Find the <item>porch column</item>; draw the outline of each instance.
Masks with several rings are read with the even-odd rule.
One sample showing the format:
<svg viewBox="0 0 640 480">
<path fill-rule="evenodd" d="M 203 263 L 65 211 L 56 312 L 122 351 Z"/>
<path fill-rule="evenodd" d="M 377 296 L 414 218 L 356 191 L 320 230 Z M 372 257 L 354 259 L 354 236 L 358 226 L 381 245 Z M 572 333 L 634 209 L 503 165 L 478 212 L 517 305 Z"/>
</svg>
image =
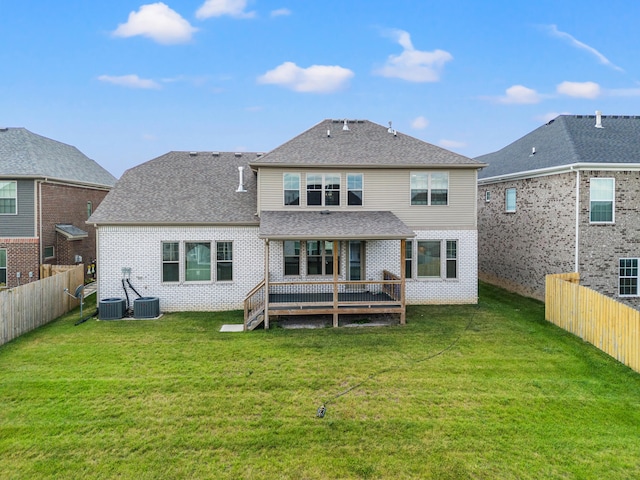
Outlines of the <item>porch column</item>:
<svg viewBox="0 0 640 480">
<path fill-rule="evenodd" d="M 338 305 L 338 278 L 339 256 L 340 242 L 335 240 L 333 242 L 333 326 L 337 328 L 339 324 Z"/>
<path fill-rule="evenodd" d="M 400 320 L 401 325 L 406 325 L 406 297 L 405 293 L 406 283 L 406 239 L 401 239 L 400 246 L 401 246 L 400 259 L 400 272 L 401 282 L 400 286 L 401 306 L 402 310 Z"/>
<path fill-rule="evenodd" d="M 265 258 L 264 263 L 265 267 L 264 286 L 265 291 L 264 294 L 264 326 L 265 330 L 269 330 L 269 239 L 265 239 L 265 250 L 264 254 Z"/>
</svg>

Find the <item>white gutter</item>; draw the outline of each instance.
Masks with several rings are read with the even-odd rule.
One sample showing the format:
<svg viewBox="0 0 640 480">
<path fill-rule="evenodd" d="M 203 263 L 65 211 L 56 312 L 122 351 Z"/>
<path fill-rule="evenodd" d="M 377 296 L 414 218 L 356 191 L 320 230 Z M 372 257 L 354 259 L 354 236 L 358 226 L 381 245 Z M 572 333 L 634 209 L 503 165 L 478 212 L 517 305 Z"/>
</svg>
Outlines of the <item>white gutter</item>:
<svg viewBox="0 0 640 480">
<path fill-rule="evenodd" d="M 563 173 L 569 173 L 578 170 L 624 171 L 636 171 L 640 170 L 640 163 L 592 163 L 581 162 L 577 163 L 539 169 L 518 172 L 490 177 L 482 178 L 478 180 L 478 185 L 482 185 L 514 180 L 546 176 Z"/>
<path fill-rule="evenodd" d="M 574 272 L 579 273 L 579 224 L 580 202 L 580 170 L 572 168 L 572 170 L 575 170 L 576 174 L 576 187 L 575 191 L 576 195 L 575 206 L 575 237 L 574 268 Z"/>
</svg>

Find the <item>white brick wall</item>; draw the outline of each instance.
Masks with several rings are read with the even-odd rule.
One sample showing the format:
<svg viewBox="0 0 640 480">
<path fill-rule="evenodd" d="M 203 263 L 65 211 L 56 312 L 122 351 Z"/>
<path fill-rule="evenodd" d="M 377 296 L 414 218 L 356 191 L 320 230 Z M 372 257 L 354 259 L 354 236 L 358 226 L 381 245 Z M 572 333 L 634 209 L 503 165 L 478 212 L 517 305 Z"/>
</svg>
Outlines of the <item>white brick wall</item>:
<svg viewBox="0 0 640 480">
<path fill-rule="evenodd" d="M 246 294 L 264 278 L 264 241 L 258 238 L 258 227 L 149 227 L 105 226 L 98 229 L 98 294 L 100 299 L 125 296 L 122 286 L 123 268 L 131 268 L 130 281 L 141 295 L 160 298 L 160 311 L 215 311 L 241 309 Z M 414 241 L 414 265 L 417 240 L 458 240 L 458 278 L 453 280 L 437 279 L 407 279 L 407 304 L 448 303 L 477 303 L 477 232 L 473 230 L 451 231 L 416 231 L 417 236 Z M 215 241 L 233 241 L 233 281 L 193 283 L 184 282 L 184 241 L 207 241 L 212 243 L 212 259 L 215 264 Z M 400 272 L 400 241 L 367 241 L 366 246 L 366 274 L 364 279 L 380 280 L 385 269 L 396 274 Z M 180 283 L 162 283 L 162 241 L 180 241 Z M 272 241 L 270 247 L 270 268 L 272 281 L 284 281 L 282 242 Z M 347 255 L 346 242 L 341 243 L 341 279 L 347 270 Z M 304 253 L 301 260 L 301 278 L 305 278 Z M 137 297 L 129 290 L 131 300 Z"/>
</svg>

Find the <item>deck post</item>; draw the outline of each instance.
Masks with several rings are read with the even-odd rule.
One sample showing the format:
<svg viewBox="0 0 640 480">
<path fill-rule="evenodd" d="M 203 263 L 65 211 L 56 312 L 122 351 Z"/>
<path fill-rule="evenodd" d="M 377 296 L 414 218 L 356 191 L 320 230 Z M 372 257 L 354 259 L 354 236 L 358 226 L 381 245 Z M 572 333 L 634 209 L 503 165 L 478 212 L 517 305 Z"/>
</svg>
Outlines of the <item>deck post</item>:
<svg viewBox="0 0 640 480">
<path fill-rule="evenodd" d="M 339 254 L 340 242 L 334 239 L 333 244 L 333 327 L 339 327 L 338 300 L 339 296 L 338 287 L 338 280 L 339 258 Z"/>
<path fill-rule="evenodd" d="M 400 246 L 400 264 L 401 282 L 400 286 L 401 306 L 402 310 L 400 318 L 400 324 L 405 326 L 406 322 L 406 297 L 405 293 L 406 283 L 406 239 L 401 239 Z"/>
<path fill-rule="evenodd" d="M 265 239 L 265 249 L 264 254 L 265 258 L 264 263 L 265 267 L 264 298 L 264 326 L 265 330 L 269 330 L 269 239 Z"/>
</svg>

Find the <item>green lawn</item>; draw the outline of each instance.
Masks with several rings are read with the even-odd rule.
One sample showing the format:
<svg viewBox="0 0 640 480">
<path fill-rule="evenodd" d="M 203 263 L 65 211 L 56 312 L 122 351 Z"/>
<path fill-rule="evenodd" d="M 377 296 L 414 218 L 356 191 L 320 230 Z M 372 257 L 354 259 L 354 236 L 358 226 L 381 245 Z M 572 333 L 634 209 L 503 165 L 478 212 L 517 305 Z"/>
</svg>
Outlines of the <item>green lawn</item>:
<svg viewBox="0 0 640 480">
<path fill-rule="evenodd" d="M 544 321 L 544 305 L 482 284 L 479 306 L 410 306 L 406 326 L 303 330 L 275 329 L 248 333 L 219 333 L 222 323 L 241 323 L 241 312 L 167 314 L 155 321 L 95 321 L 73 326 L 80 315 L 77 311 L 0 348 L 0 479 L 75 478 L 164 479 L 188 478 L 255 479 L 353 479 L 368 478 L 467 479 L 605 479 L 640 478 L 640 376 L 587 344 Z M 317 419 L 315 411 L 325 402 L 327 416 Z"/>
</svg>

